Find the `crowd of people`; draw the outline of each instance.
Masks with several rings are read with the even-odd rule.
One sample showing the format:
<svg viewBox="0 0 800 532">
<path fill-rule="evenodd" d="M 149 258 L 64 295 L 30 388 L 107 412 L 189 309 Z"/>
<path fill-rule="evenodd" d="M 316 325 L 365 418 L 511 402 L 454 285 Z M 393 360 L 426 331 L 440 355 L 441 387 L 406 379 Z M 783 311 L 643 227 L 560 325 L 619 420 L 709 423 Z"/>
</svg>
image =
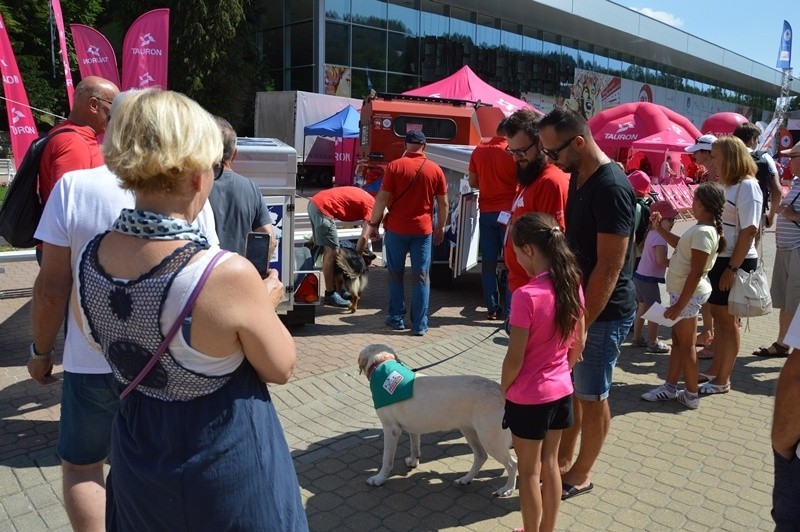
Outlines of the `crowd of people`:
<svg viewBox="0 0 800 532">
<path fill-rule="evenodd" d="M 94 144 L 103 132 L 102 165 L 60 164 L 48 159 L 52 184 L 37 237 L 43 242 L 32 307 L 33 338 L 28 366 L 32 379 L 42 384 L 53 382 L 53 347 L 62 323 L 66 320 L 62 404 L 58 448 L 64 474 L 64 502 L 75 530 L 219 528 L 302 530 L 308 527 L 289 450 L 265 383 L 283 384 L 291 377 L 296 355 L 293 339 L 275 312 L 284 288 L 273 269 L 265 280 L 241 254 L 248 231 L 272 232 L 258 189 L 232 170 L 237 135 L 225 120 L 211 115 L 190 98 L 167 90 L 119 91 L 103 79 L 87 78 L 77 86 L 73 123 L 90 129 Z M 633 328 L 633 342 L 670 355 L 665 382 L 642 396 L 647 401 L 675 400 L 695 410 L 701 397 L 728 392 L 740 342 L 739 320 L 728 311 L 727 300 L 736 272 L 755 270 L 759 259 L 755 243 L 761 229 L 777 218 L 778 251 L 772 286 L 774 305 L 781 310 L 779 338 L 755 354 L 785 357 L 792 347 L 800 348 L 800 320 L 793 320 L 800 297 L 800 215 L 794 205 L 800 189 L 796 178 L 788 195 L 774 194 L 766 211 L 753 157 L 739 137 L 701 138 L 688 151 L 706 159 L 714 181 L 696 188 L 692 212 L 697 223 L 680 235 L 672 233 L 676 212 L 667 202 L 645 202 L 648 187 L 640 175 L 630 177 L 596 145 L 584 117 L 559 108 L 542 117 L 520 110 L 501 122 L 493 139 L 475 149 L 469 167 L 469 183 L 480 191 L 481 282 L 488 320 L 504 319 L 510 340 L 500 375 L 506 402 L 504 425 L 510 429 L 519 463 L 521 513 L 525 530 L 554 530 L 560 502 L 593 490 L 592 471 L 611 426 L 609 396 L 619 350 Z M 375 201 L 355 189 L 322 194 L 310 202 L 314 239 L 322 246 L 326 304 L 341 307 L 343 297 L 331 289 L 332 257 L 339 244 L 333 219 L 364 221 L 360 249 L 384 227 L 384 258 L 390 279 L 386 326 L 422 337 L 429 330 L 431 247 L 442 242 L 449 209 L 444 173 L 426 154 L 426 135 L 416 129 L 405 134 L 405 155 L 389 165 Z M 797 402 L 798 355 L 790 357 L 778 386 L 773 439 L 776 478 L 773 513 L 777 523 L 800 523 Z M 658 328 L 635 319 L 659 298 L 663 282 L 670 299 L 663 318 L 674 320 L 670 347 L 658 339 Z M 713 360 L 706 372 L 697 371 L 697 318 L 707 304 L 711 314 L 703 323 Z M 411 308 L 406 308 L 403 282 L 407 255 L 411 254 Z M 784 153 L 800 175 L 800 143 Z M 103 463 L 113 454 L 111 473 L 103 479 Z M 81 140 L 61 151 L 84 150 Z M 508 275 L 497 274 L 501 256 Z"/>
</svg>

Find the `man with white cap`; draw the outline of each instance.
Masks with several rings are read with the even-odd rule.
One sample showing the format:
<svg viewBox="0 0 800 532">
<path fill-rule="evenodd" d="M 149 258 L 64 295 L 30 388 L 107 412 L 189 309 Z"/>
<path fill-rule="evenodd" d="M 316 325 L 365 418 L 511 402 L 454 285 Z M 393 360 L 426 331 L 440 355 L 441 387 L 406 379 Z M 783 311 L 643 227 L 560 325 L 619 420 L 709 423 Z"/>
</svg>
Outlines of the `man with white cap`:
<svg viewBox="0 0 800 532">
<path fill-rule="evenodd" d="M 790 192 L 783 198 L 777 209 L 776 236 L 776 252 L 770 289 L 774 307 L 780 309 L 778 339 L 769 346 L 763 346 L 753 352 L 754 356 L 771 357 L 786 357 L 790 349 L 785 341 L 786 334 L 800 301 L 800 202 L 798 198 L 800 194 L 800 142 L 790 149 L 781 151 L 781 155 L 788 156 L 793 175 Z"/>
<path fill-rule="evenodd" d="M 718 177 L 714 172 L 710 164 L 710 158 L 711 146 L 717 139 L 713 134 L 706 134 L 699 137 L 694 145 L 685 148 L 685 151 L 692 154 L 697 164 L 701 165 L 706 169 L 706 173 L 702 176 L 698 176 L 697 181 L 718 181 Z"/>
</svg>

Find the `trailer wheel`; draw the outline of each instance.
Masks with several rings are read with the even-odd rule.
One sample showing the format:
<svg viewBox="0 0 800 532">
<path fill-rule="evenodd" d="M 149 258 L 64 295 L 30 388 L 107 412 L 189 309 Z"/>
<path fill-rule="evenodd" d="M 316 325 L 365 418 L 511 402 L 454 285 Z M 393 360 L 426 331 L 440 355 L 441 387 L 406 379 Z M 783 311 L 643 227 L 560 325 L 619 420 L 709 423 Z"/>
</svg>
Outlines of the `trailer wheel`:
<svg viewBox="0 0 800 532">
<path fill-rule="evenodd" d="M 453 272 L 447 263 L 435 263 L 431 265 L 430 274 L 430 283 L 432 288 L 439 289 L 447 288 L 451 286 L 453 279 Z"/>
<path fill-rule="evenodd" d="M 328 169 L 324 168 L 319 170 L 316 179 L 319 186 L 325 188 L 330 188 L 333 184 L 333 173 Z"/>
</svg>

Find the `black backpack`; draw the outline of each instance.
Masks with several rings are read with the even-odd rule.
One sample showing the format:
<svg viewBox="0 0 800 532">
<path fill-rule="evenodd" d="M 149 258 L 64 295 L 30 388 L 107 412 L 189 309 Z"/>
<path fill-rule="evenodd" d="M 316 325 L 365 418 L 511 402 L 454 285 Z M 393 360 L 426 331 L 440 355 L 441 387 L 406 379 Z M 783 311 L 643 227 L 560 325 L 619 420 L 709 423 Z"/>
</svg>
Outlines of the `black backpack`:
<svg viewBox="0 0 800 532">
<path fill-rule="evenodd" d="M 767 152 L 759 150 L 760 151 L 753 151 L 751 154 L 757 166 L 756 178 L 758 182 L 763 195 L 762 214 L 765 213 L 769 210 L 771 191 L 771 183 L 774 178 L 769 165 L 764 155 Z"/>
<path fill-rule="evenodd" d="M 34 235 L 42 215 L 43 207 L 38 191 L 39 166 L 46 145 L 51 138 L 59 133 L 75 131 L 69 128 L 64 128 L 36 140 L 31 144 L 22 161 L 12 181 L 0 210 L 0 234 L 11 246 L 19 248 L 28 248 L 36 246 L 38 242 Z"/>
<path fill-rule="evenodd" d="M 644 241 L 650 227 L 650 215 L 651 211 L 650 207 L 653 202 L 652 197 L 648 196 L 643 198 L 636 198 L 635 213 L 635 221 L 634 240 L 636 245 L 641 245 Z"/>
</svg>

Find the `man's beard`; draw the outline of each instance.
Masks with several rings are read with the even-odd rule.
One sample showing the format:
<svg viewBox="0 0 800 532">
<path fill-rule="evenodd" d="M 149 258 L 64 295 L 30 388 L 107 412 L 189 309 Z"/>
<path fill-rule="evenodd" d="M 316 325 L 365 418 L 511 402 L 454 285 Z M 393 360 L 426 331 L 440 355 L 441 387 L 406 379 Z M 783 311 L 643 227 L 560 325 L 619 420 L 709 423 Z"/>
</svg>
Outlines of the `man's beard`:
<svg viewBox="0 0 800 532">
<path fill-rule="evenodd" d="M 520 185 L 524 188 L 534 182 L 540 175 L 547 163 L 546 159 L 543 153 L 540 152 L 536 158 L 523 167 L 518 164 L 517 171 L 517 179 Z"/>
</svg>

